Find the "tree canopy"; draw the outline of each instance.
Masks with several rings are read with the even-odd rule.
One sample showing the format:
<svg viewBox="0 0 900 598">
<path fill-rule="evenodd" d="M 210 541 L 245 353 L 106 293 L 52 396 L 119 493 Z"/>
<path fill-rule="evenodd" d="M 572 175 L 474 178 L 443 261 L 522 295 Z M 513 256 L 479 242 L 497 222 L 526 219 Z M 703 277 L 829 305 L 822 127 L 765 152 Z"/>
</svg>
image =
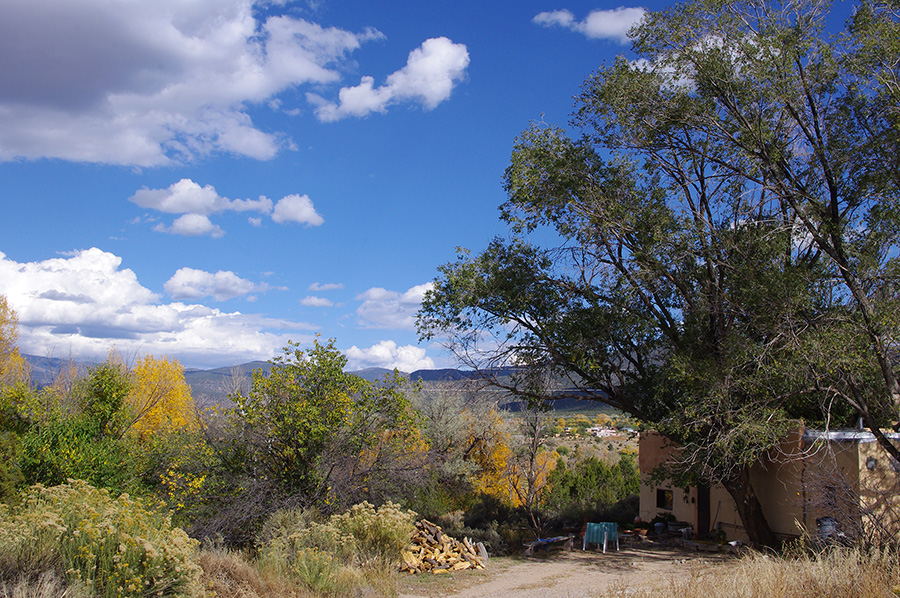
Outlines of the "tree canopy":
<svg viewBox="0 0 900 598">
<path fill-rule="evenodd" d="M 145 355 L 137 360 L 131 370 L 132 384 L 126 402 L 131 410 L 134 423 L 132 427 L 139 435 L 144 436 L 164 430 L 170 430 L 196 426 L 197 415 L 190 387 L 185 380 L 183 366 L 176 360 Z"/>
<path fill-rule="evenodd" d="M 401 481 L 403 466 L 396 461 L 406 453 L 417 449 L 418 432 L 411 404 L 401 391 L 399 378 L 388 379 L 376 384 L 344 371 L 347 360 L 334 346 L 333 342 L 322 344 L 316 341 L 307 352 L 292 343 L 274 361 L 268 376 L 260 370 L 254 371 L 251 392 L 233 397 L 236 404 L 232 414 L 244 428 L 251 443 L 254 462 L 262 466 L 263 471 L 257 474 L 273 480 L 277 491 L 300 497 L 302 501 L 327 500 L 342 503 L 351 495 L 355 498 L 372 498 L 366 492 L 376 492 L 385 475 L 389 486 Z"/>
<path fill-rule="evenodd" d="M 894 454 L 879 430 L 895 421 L 900 400 L 893 358 L 896 351 L 896 274 L 900 226 L 897 137 L 900 130 L 897 107 L 898 10 L 895 2 L 859 2 L 843 29 L 837 31 L 827 2 L 731 2 L 699 0 L 647 15 L 631 32 L 636 59 L 619 58 L 585 80 L 569 130 L 537 122 L 517 139 L 505 178 L 508 200 L 500 209 L 512 235 L 495 239 L 478 255 L 462 250 L 457 261 L 443 266 L 419 313 L 418 326 L 423 338 L 445 337 L 464 360 L 488 373 L 503 364 L 525 366 L 506 386 L 512 392 L 533 395 L 532 375 L 563 377 L 574 388 L 653 423 L 684 447 L 682 461 L 670 472 L 690 480 L 722 483 L 734 498 L 752 540 L 774 543 L 749 481 L 749 467 L 801 420 L 818 424 L 845 424 L 860 416 Z"/>
<path fill-rule="evenodd" d="M 27 364 L 19 352 L 17 344 L 18 336 L 18 317 L 15 311 L 9 304 L 5 296 L 0 294 L 0 385 L 7 385 L 24 381 L 28 375 L 28 369 Z"/>
</svg>

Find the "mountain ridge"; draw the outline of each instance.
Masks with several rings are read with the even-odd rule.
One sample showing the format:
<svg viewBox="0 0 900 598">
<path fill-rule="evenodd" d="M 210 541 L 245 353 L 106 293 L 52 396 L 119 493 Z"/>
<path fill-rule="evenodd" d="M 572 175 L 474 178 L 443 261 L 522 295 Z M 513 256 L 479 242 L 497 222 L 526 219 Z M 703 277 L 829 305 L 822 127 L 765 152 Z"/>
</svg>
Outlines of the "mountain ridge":
<svg viewBox="0 0 900 598">
<path fill-rule="evenodd" d="M 203 409 L 219 404 L 224 406 L 231 403 L 228 397 L 238 392 L 249 392 L 253 372 L 259 370 L 268 375 L 273 363 L 265 361 L 253 361 L 235 365 L 207 369 L 185 368 L 185 381 L 189 384 L 196 405 Z M 85 375 L 94 362 L 83 361 L 67 358 L 40 357 L 35 355 L 23 354 L 31 369 L 33 383 L 39 387 L 51 384 L 71 367 L 75 367 L 78 375 Z M 420 382 L 426 385 L 442 382 L 474 379 L 478 375 L 476 371 L 453 368 L 437 368 L 433 369 L 422 369 L 407 373 L 400 372 L 401 376 L 413 382 Z M 602 409 L 598 401 L 587 399 L 568 398 L 554 401 L 554 410 L 568 411 L 585 409 L 589 410 Z M 348 372 L 374 383 L 393 374 L 395 370 L 376 367 L 371 367 Z M 505 410 L 518 411 L 524 408 L 523 401 L 507 399 L 501 402 Z M 505 368 L 497 371 L 501 376 L 510 374 L 515 368 Z"/>
</svg>

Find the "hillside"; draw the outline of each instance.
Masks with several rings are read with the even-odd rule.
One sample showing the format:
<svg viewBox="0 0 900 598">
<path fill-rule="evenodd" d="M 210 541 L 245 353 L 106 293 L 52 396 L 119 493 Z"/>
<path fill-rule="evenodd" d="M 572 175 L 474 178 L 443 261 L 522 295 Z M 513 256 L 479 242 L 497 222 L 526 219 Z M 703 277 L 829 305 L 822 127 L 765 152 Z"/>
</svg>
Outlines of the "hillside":
<svg viewBox="0 0 900 598">
<path fill-rule="evenodd" d="M 252 372 L 259 369 L 268 374 L 272 364 L 264 361 L 254 361 L 233 366 L 210 369 L 185 369 L 185 380 L 191 387 L 195 402 L 202 409 L 218 404 L 229 405 L 228 395 L 249 390 Z M 42 357 L 25 354 L 25 358 L 31 367 L 32 381 L 38 387 L 49 385 L 71 367 L 75 367 L 80 374 L 85 374 L 92 363 L 68 358 Z M 418 370 L 402 376 L 413 382 L 419 382 L 427 387 L 444 382 L 472 379 L 475 375 L 472 371 L 449 368 Z M 592 401 L 567 398 L 554 403 L 554 410 L 568 412 L 607 412 L 611 409 L 604 404 Z M 368 368 L 351 372 L 369 381 L 375 381 L 393 373 L 393 370 L 382 368 Z M 514 412 L 523 409 L 523 402 L 505 399 L 500 391 L 484 391 L 496 393 L 503 408 Z"/>
</svg>

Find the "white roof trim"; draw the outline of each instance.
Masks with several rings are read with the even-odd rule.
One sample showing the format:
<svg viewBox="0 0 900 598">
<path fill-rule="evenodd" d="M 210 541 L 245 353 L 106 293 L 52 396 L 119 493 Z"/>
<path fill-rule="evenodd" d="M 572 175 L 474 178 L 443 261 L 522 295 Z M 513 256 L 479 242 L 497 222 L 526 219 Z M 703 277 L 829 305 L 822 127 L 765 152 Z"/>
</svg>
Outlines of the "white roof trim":
<svg viewBox="0 0 900 598">
<path fill-rule="evenodd" d="M 817 440 L 823 440 L 843 442 L 851 442 L 868 443 L 877 441 L 874 435 L 869 430 L 853 429 L 836 429 L 824 430 L 806 429 L 802 440 L 811 442 Z M 900 433 L 894 432 L 884 432 L 884 436 L 891 440 L 900 440 Z"/>
</svg>

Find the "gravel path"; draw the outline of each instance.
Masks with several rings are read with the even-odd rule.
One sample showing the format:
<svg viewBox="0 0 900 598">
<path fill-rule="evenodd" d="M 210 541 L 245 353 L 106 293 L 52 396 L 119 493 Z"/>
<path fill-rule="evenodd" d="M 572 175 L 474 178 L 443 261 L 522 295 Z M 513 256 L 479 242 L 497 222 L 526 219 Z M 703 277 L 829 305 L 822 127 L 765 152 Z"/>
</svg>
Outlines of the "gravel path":
<svg viewBox="0 0 900 598">
<path fill-rule="evenodd" d="M 485 572 L 462 571 L 451 578 L 427 579 L 441 576 L 419 576 L 403 585 L 399 598 L 590 598 L 601 595 L 611 588 L 637 586 L 690 576 L 692 572 L 729 561 L 729 557 L 723 555 L 672 550 L 625 549 L 604 553 L 593 551 L 554 552 L 549 555 L 523 559 L 493 559 Z"/>
</svg>

